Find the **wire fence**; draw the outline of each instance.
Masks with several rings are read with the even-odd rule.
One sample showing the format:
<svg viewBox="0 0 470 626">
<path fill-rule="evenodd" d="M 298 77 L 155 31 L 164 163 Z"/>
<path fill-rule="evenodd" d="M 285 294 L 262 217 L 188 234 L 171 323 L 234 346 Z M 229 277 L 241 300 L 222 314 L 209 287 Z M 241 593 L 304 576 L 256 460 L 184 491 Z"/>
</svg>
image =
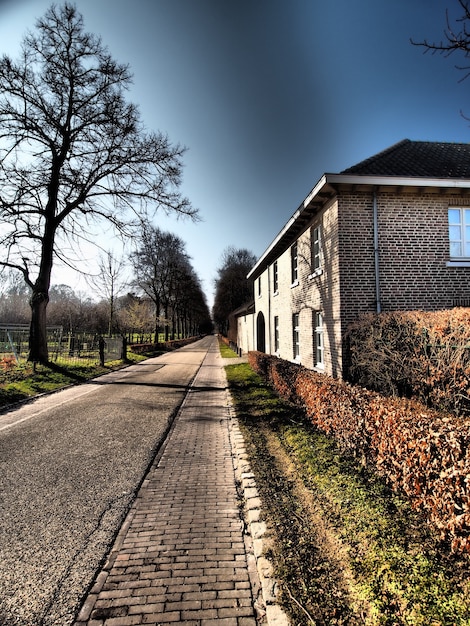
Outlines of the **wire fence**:
<svg viewBox="0 0 470 626">
<path fill-rule="evenodd" d="M 61 326 L 47 327 L 47 337 L 49 356 L 50 361 L 66 363 L 100 362 L 100 335 L 88 332 L 70 332 L 64 333 Z M 0 362 L 5 366 L 9 364 L 20 364 L 27 361 L 29 350 L 29 326 L 23 325 L 0 325 Z M 103 354 L 104 361 L 120 360 L 123 355 L 123 336 L 114 336 L 112 337 L 104 337 Z"/>
</svg>

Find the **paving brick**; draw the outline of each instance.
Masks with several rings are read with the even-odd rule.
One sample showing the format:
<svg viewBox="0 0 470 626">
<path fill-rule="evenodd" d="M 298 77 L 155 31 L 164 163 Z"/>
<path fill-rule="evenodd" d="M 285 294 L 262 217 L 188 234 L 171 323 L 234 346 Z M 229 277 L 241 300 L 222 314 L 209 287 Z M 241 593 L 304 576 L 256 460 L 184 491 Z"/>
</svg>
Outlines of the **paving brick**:
<svg viewBox="0 0 470 626">
<path fill-rule="evenodd" d="M 129 615 L 140 614 L 156 613 L 159 614 L 163 613 L 165 604 L 163 601 L 158 603 L 153 603 L 129 607 L 129 612 L 128 610 Z"/>
<path fill-rule="evenodd" d="M 256 616 L 250 577 L 243 527 L 240 517 L 235 468 L 237 464 L 232 446 L 230 432 L 232 425 L 226 381 L 217 343 L 215 339 L 173 424 L 169 435 L 145 479 L 109 558 L 107 571 L 99 573 L 91 595 L 86 599 L 75 626 L 131 626 L 135 624 L 160 625 L 176 623 L 198 626 L 253 626 L 264 622 Z M 251 474 L 244 478 L 252 500 L 256 500 L 255 485 Z"/>
</svg>

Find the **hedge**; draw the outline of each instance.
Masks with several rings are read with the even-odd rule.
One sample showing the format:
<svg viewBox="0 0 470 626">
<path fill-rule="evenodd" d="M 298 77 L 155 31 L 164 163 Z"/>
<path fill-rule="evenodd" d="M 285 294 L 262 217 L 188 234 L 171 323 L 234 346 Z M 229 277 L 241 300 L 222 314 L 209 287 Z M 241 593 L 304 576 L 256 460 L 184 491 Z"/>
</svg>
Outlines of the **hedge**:
<svg viewBox="0 0 470 626">
<path fill-rule="evenodd" d="M 196 341 L 202 337 L 199 336 L 197 337 L 192 337 L 184 339 L 173 340 L 155 343 L 130 344 L 129 349 L 133 352 L 137 354 L 144 354 L 150 352 L 162 351 L 163 352 L 174 350 L 183 347 Z"/>
<path fill-rule="evenodd" d="M 260 352 L 249 352 L 248 360 L 253 369 L 272 385 L 280 396 L 301 408 L 315 426 L 334 437 L 342 451 L 356 456 L 383 476 L 392 488 L 406 495 L 415 509 L 421 513 L 439 530 L 442 539 L 449 542 L 452 551 L 470 553 L 470 420 L 456 417 L 428 408 L 415 400 L 382 396 L 378 393 L 331 378 L 300 366 Z"/>
<path fill-rule="evenodd" d="M 348 364 L 346 378 L 351 382 L 385 394 L 416 398 L 425 405 L 459 415 L 470 415 L 470 308 L 455 308 L 450 310 L 430 312 L 414 311 L 364 315 L 348 328 L 345 343 L 345 359 Z"/>
</svg>

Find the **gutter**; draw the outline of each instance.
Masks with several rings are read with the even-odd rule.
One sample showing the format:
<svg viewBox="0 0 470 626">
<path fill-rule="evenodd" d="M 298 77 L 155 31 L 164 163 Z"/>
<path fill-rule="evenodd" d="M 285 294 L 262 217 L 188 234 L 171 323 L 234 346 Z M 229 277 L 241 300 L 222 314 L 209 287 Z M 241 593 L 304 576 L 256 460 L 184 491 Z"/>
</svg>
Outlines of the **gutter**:
<svg viewBox="0 0 470 626">
<path fill-rule="evenodd" d="M 325 182 L 333 184 L 348 184 L 360 186 L 392 186 L 415 187 L 431 187 L 454 188 L 461 188 L 470 189 L 470 179 L 440 178 L 408 177 L 386 176 L 366 176 L 346 174 L 325 174 L 321 180 L 325 179 Z M 307 199 L 311 199 L 312 195 L 316 188 L 316 186 Z"/>
</svg>

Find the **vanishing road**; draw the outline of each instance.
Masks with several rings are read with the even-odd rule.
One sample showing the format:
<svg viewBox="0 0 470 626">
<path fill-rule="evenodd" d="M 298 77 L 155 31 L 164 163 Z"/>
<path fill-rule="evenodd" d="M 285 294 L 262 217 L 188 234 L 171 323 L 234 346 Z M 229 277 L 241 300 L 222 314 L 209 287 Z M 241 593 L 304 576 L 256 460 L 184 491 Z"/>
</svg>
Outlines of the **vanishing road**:
<svg viewBox="0 0 470 626">
<path fill-rule="evenodd" d="M 49 626 L 70 624 L 81 600 L 110 547 L 174 414 L 180 405 L 214 338 L 207 337 L 182 349 L 103 376 L 88 383 L 39 398 L 18 408 L 0 414 L 0 625 L 5 626 Z"/>
</svg>

